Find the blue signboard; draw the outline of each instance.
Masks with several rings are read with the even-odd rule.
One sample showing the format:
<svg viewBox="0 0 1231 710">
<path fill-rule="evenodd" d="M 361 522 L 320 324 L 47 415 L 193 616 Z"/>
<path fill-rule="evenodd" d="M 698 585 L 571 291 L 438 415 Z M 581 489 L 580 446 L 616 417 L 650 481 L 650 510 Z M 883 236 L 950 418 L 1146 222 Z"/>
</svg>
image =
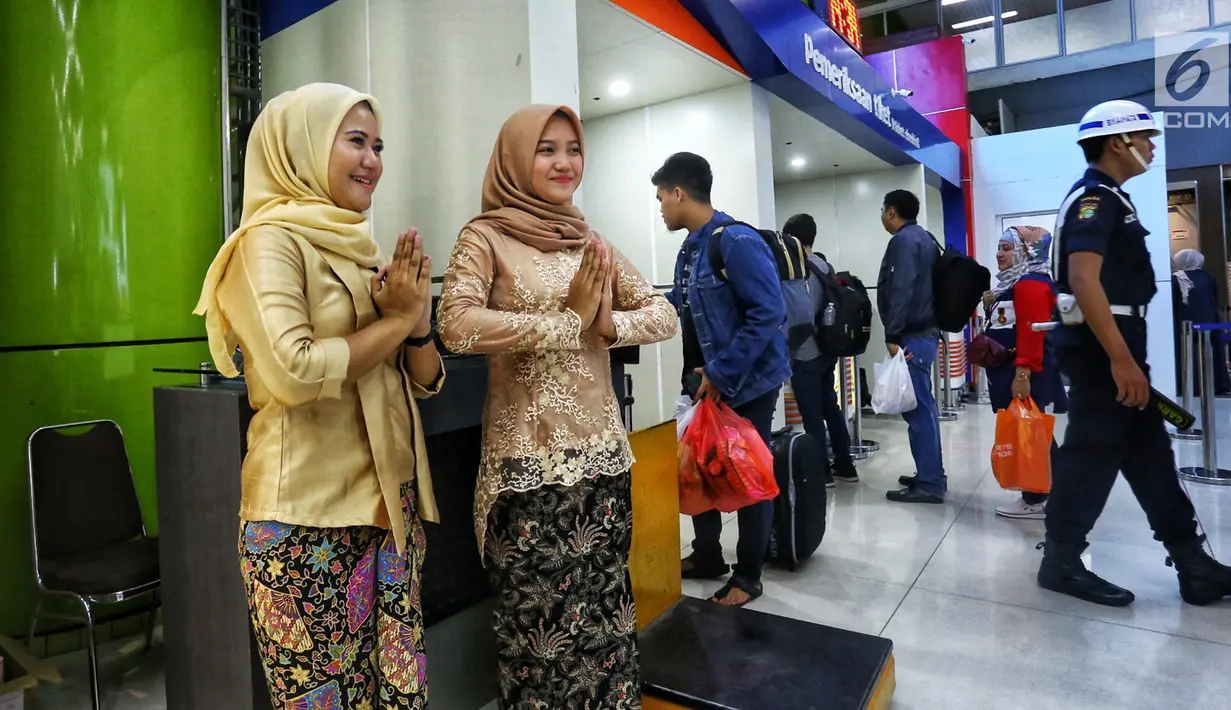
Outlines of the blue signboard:
<svg viewBox="0 0 1231 710">
<path fill-rule="evenodd" d="M 960 186 L 961 160 L 959 147 L 901 98 L 892 95 L 891 88 L 856 51 L 832 30 L 806 5 L 796 0 L 680 0 L 683 5 L 729 50 L 757 83 L 837 131 L 865 149 L 892 164 L 921 163 L 952 184 Z"/>
</svg>

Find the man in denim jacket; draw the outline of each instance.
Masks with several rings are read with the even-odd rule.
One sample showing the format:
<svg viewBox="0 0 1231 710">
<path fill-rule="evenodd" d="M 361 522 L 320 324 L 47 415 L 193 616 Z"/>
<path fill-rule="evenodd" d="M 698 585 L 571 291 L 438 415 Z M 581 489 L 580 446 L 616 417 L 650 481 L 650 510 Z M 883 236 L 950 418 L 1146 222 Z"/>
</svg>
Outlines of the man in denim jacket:
<svg viewBox="0 0 1231 710">
<path fill-rule="evenodd" d="M 878 282 L 878 307 L 885 330 L 886 345 L 890 355 L 895 356 L 901 348 L 905 351 L 917 404 L 917 408 L 902 415 L 908 425 L 909 441 L 917 472 L 915 476 L 904 476 L 899 479 L 902 489 L 887 492 L 887 498 L 893 502 L 935 504 L 943 503 L 947 490 L 947 477 L 944 468 L 939 427 L 939 413 L 932 387 L 932 368 L 938 356 L 940 334 L 934 308 L 932 271 L 941 254 L 931 235 L 916 222 L 920 209 L 918 197 L 906 190 L 894 190 L 885 196 L 881 212 L 882 226 L 892 236 L 883 259 Z"/>
<path fill-rule="evenodd" d="M 716 228 L 736 221 L 711 207 L 712 172 L 706 159 L 690 153 L 679 153 L 669 158 L 653 178 L 666 227 L 672 231 L 687 229 L 689 233 L 676 260 L 673 289 L 668 297 L 681 316 L 684 364 L 682 376 L 685 394 L 722 400 L 754 426 L 768 446 L 780 388 L 791 375 L 787 344 L 781 329 L 787 315 L 776 264 L 767 242 L 754 230 L 743 225 L 725 226 L 717 242 L 726 276 L 715 273 L 710 239 Z M 766 501 L 738 510 L 739 543 L 733 575 L 711 601 L 739 607 L 762 595 L 761 573 L 772 523 L 772 502 Z M 692 554 L 683 561 L 683 577 L 697 579 L 718 579 L 730 572 L 721 548 L 722 516 L 717 510 L 694 517 L 695 537 Z"/>
</svg>

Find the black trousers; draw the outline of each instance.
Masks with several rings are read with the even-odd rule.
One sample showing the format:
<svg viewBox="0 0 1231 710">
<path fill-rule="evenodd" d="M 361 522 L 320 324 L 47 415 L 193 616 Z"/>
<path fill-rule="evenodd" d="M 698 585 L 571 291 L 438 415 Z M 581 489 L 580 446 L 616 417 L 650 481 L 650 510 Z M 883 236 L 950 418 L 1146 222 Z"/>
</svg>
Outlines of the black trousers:
<svg viewBox="0 0 1231 710">
<path fill-rule="evenodd" d="M 759 583 L 773 521 L 773 501 L 763 501 L 739 510 L 737 516 L 739 539 L 737 546 L 737 562 L 734 568 L 734 575 L 749 583 Z M 717 509 L 693 517 L 695 538 L 693 542 L 693 557 L 699 564 L 708 565 L 710 561 L 723 562 L 723 553 L 720 539 L 723 527 L 722 515 Z M 751 422 L 769 447 L 772 434 L 773 416 L 776 411 L 779 389 L 775 389 L 733 409 L 738 414 Z"/>
<path fill-rule="evenodd" d="M 839 402 L 835 382 L 836 359 L 823 356 L 809 361 L 793 360 L 791 383 L 806 432 L 824 447 L 828 443 L 832 448 L 836 469 L 849 471 L 855 467 L 851 455 L 851 441 L 848 426 Z"/>
<path fill-rule="evenodd" d="M 1141 410 L 1127 408 L 1117 402 L 1117 391 L 1106 352 L 1090 336 L 1084 343 L 1060 348 L 1060 368 L 1070 380 L 1070 402 L 1065 440 L 1055 459 L 1051 494 L 1047 507 L 1046 528 L 1049 538 L 1060 543 L 1082 543 L 1104 509 L 1118 473 L 1122 472 L 1147 517 L 1156 539 L 1165 543 L 1183 543 L 1197 538 L 1195 512 L 1178 479 L 1171 444 L 1161 413 L 1152 404 Z M 1145 362 L 1145 323 L 1140 319 L 1120 320 L 1121 331 L 1134 357 L 1149 377 L 1149 369 Z"/>
</svg>

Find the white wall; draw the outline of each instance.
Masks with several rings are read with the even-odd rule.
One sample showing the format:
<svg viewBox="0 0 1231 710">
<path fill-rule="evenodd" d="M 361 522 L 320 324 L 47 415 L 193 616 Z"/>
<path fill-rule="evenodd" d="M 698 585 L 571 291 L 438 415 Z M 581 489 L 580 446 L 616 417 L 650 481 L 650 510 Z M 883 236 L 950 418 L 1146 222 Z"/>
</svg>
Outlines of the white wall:
<svg viewBox="0 0 1231 710">
<path fill-rule="evenodd" d="M 940 189 L 929 184 L 925 188 L 925 198 L 923 202 L 919 222 L 935 236 L 942 244 L 945 242 L 944 225 L 943 200 Z"/>
<path fill-rule="evenodd" d="M 585 178 L 587 221 L 622 250 L 653 284 L 670 285 L 676 257 L 685 234 L 666 232 L 650 177 L 669 155 L 686 150 L 708 158 L 715 176 L 712 198 L 716 208 L 754 224 L 771 224 L 774 216 L 774 194 L 772 188 L 772 153 L 769 149 L 769 109 L 764 90 L 748 83 L 585 122 L 587 149 Z M 669 342 L 641 349 L 642 364 L 632 367 L 637 404 L 634 408 L 634 425 L 639 428 L 672 419 L 683 365 L 679 337 Z"/>
<path fill-rule="evenodd" d="M 440 276 L 461 227 L 479 211 L 482 181 L 498 129 L 513 111 L 537 100 L 578 106 L 575 9 L 571 0 L 507 0 L 499 3 L 461 4 L 444 0 L 341 0 L 264 41 L 262 48 L 265 98 L 313 81 L 334 81 L 375 95 L 384 112 L 385 174 L 375 195 L 372 213 L 375 237 L 388 254 L 399 232 L 413 225 L 419 229 Z"/>
<path fill-rule="evenodd" d="M 869 173 L 844 175 L 814 180 L 776 183 L 775 188 L 777 211 L 776 227 L 780 228 L 789 217 L 797 213 L 810 213 L 817 222 L 818 232 L 815 249 L 824 254 L 837 270 L 849 271 L 860 278 L 870 290 L 875 309 L 875 290 L 881 262 L 890 237 L 880 223 L 880 211 L 884 196 L 894 189 L 907 189 L 919 196 L 926 196 L 923 167 L 917 165 L 893 168 Z M 876 344 L 885 342 L 880 318 L 874 318 L 870 353 L 878 353 Z M 929 225 L 926 214 L 921 213 L 920 224 Z M 923 208 L 927 208 L 925 197 Z"/>
<path fill-rule="evenodd" d="M 1076 126 L 1070 125 L 980 138 L 973 142 L 974 186 L 973 204 L 978 254 L 985 265 L 994 270 L 995 243 L 999 236 L 999 225 L 1002 217 L 1033 213 L 1055 212 L 1073 183 L 1081 177 L 1086 167 L 1080 148 L 1075 144 Z M 1166 149 L 1164 136 L 1156 139 L 1155 161 L 1150 171 L 1127 182 L 1124 189 L 1130 193 L 1142 224 L 1151 233 L 1147 240 L 1159 290 L 1151 304 L 1147 320 L 1149 332 L 1149 357 L 1154 385 L 1165 394 L 1174 394 L 1173 320 L 1171 307 L 1169 234 L 1167 209 Z M 1161 114 L 1155 118 L 1162 124 Z"/>
</svg>

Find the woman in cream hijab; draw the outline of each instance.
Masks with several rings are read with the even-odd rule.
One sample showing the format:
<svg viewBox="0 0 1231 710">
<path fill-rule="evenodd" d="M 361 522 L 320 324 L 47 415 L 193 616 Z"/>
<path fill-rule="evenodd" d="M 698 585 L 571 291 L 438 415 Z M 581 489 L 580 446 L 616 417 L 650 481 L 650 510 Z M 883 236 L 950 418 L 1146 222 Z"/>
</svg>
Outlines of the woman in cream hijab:
<svg viewBox="0 0 1231 710">
<path fill-rule="evenodd" d="M 236 374 L 231 358 L 235 345 L 243 346 L 249 399 L 254 409 L 243 468 L 239 554 L 254 629 L 275 707 L 427 707 L 419 576 L 424 557 L 424 535 L 419 520 L 436 518 L 422 429 L 414 400 L 437 392 L 443 369 L 430 332 L 430 262 L 414 229 L 402 235 L 387 267 L 371 235 L 367 212 L 382 173 L 379 105 L 374 98 L 335 84 L 312 84 L 276 97 L 260 113 L 248 144 L 242 224 L 226 241 L 208 272 L 196 312 L 204 314 L 215 364 L 229 377 Z"/>
<path fill-rule="evenodd" d="M 438 317 L 442 339 L 451 351 L 488 354 L 489 383 L 475 512 L 476 532 L 497 594 L 494 618 L 503 709 L 591 710 L 640 708 L 636 620 L 627 566 L 632 533 L 630 470 L 633 459 L 612 386 L 609 348 L 666 341 L 678 330 L 674 309 L 627 260 L 591 229 L 572 201 L 585 167 L 583 133 L 577 116 L 565 107 L 534 105 L 518 111 L 506 122 L 497 140 L 483 186 L 483 212 L 462 230 L 446 273 Z"/>
</svg>

